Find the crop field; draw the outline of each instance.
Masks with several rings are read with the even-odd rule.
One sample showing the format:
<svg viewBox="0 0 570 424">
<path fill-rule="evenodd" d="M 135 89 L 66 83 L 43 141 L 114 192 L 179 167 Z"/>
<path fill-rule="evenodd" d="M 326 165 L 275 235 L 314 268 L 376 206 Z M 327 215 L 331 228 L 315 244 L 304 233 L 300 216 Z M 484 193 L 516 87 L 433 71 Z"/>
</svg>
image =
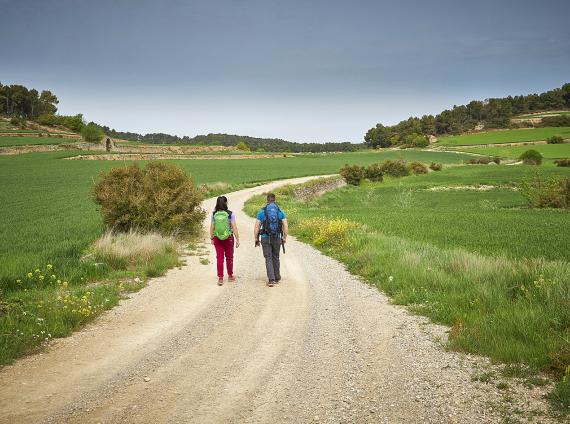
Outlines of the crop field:
<svg viewBox="0 0 570 424">
<path fill-rule="evenodd" d="M 4 136 L 0 136 L 0 147 L 22 146 L 25 145 L 49 145 L 68 144 L 73 142 L 77 140 L 67 138 L 51 137 L 20 137 Z"/>
<path fill-rule="evenodd" d="M 475 153 L 492 156 L 498 156 L 503 158 L 516 159 L 525 151 L 531 149 L 539 151 L 545 159 L 553 159 L 570 158 L 570 143 L 566 143 L 564 144 L 553 144 L 525 146 L 508 146 L 500 147 L 496 146 L 490 147 L 462 148 L 461 151 Z M 547 164 L 545 161 L 543 164 Z"/>
<path fill-rule="evenodd" d="M 51 152 L 0 157 L 0 178 L 3 183 L 0 189 L 0 209 L 4 224 L 0 229 L 0 256 L 2 264 L 0 271 L 0 285 L 10 284 L 33 267 L 50 262 L 68 279 L 87 276 L 91 273 L 100 274 L 99 270 L 83 269 L 80 259 L 85 250 L 104 230 L 94 204 L 90 199 L 89 192 L 95 178 L 99 172 L 128 163 L 119 161 L 69 161 L 60 159 L 78 153 L 74 152 Z M 447 163 L 459 163 L 469 157 L 455 153 L 409 151 L 368 152 L 322 155 L 311 155 L 289 158 L 266 159 L 173 161 L 188 171 L 198 184 L 220 182 L 236 185 L 300 176 L 335 173 L 346 162 L 368 164 L 388 158 L 404 157 L 412 160 L 437 161 Z"/>
<path fill-rule="evenodd" d="M 554 135 L 559 135 L 566 139 L 570 138 L 570 127 L 547 127 L 543 128 L 524 129 L 508 130 L 500 130 L 454 136 L 449 136 L 440 138 L 437 144 L 442 145 L 456 146 L 469 145 L 490 144 L 509 143 L 537 141 L 545 140 Z"/>
<path fill-rule="evenodd" d="M 538 167 L 522 166 L 481 166 L 452 167 L 426 175 L 412 176 L 347 187 L 328 193 L 316 200 L 305 202 L 295 199 L 292 191 L 284 188 L 279 195 L 280 205 L 287 211 L 293 233 L 346 264 L 350 271 L 361 276 L 387 293 L 395 303 L 406 305 L 413 311 L 450 326 L 449 348 L 486 355 L 496 360 L 514 364 L 523 364 L 535 370 L 555 370 L 559 377 L 570 359 L 568 335 L 570 291 L 570 212 L 559 209 L 528 209 L 524 198 L 516 189 L 517 184 L 535 173 Z M 570 177 L 568 169 L 540 167 L 543 176 Z M 257 197 L 248 202 L 246 209 L 251 216 L 263 203 L 263 197 Z"/>
</svg>

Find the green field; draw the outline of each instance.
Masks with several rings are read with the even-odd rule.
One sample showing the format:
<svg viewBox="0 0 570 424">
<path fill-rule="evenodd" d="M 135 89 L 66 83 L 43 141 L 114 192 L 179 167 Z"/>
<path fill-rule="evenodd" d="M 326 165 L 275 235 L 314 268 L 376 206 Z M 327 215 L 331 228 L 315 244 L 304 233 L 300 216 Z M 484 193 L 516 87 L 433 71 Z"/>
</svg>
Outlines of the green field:
<svg viewBox="0 0 570 424">
<path fill-rule="evenodd" d="M 37 130 L 20 129 L 2 128 L 1 128 L 0 126 L 0 133 L 25 133 L 36 134 L 41 132 Z"/>
<path fill-rule="evenodd" d="M 559 135 L 566 139 L 570 138 L 570 127 L 547 127 L 543 128 L 524 129 L 508 130 L 500 130 L 454 136 L 441 137 L 438 141 L 437 145 L 456 146 L 468 145 L 491 144 L 524 142 L 545 140 L 554 135 Z"/>
<path fill-rule="evenodd" d="M 529 366 L 533 370 L 554 370 L 557 379 L 570 361 L 570 221 L 569 210 L 529 209 L 523 196 L 513 188 L 536 171 L 536 167 L 519 167 L 499 165 L 454 167 L 424 175 L 396 179 L 386 178 L 384 182 L 345 187 L 308 202 L 296 200 L 291 189 L 278 191 L 280 204 L 287 212 L 293 233 L 346 264 L 349 270 L 386 292 L 394 303 L 406 305 L 413 311 L 451 327 L 448 345 L 451 349 L 486 355 L 498 361 Z M 544 176 L 570 177 L 570 169 L 540 168 Z M 246 210 L 252 216 L 264 202 L 260 195 L 247 203 Z M 473 190 L 480 185 L 494 186 L 488 191 Z"/>
<path fill-rule="evenodd" d="M 0 210 L 5 224 L 0 229 L 0 237 L 3 241 L 0 250 L 2 266 L 0 270 L 0 284 L 7 285 L 31 268 L 50 262 L 55 265 L 69 279 L 86 273 L 79 260 L 82 254 L 92 241 L 102 233 L 103 228 L 94 204 L 89 200 L 89 191 L 95 177 L 101 171 L 128 163 L 119 161 L 70 161 L 61 159 L 78 153 L 72 152 L 51 152 L 0 157 L 0 178 L 3 183 L 0 189 Z M 225 182 L 231 184 L 258 182 L 301 176 L 335 173 L 346 162 L 368 164 L 388 158 L 404 157 L 411 160 L 436 161 L 455 164 L 469 158 L 468 156 L 456 153 L 408 151 L 367 152 L 321 155 L 310 155 L 291 158 L 228 160 L 177 160 L 173 161 L 191 173 L 197 183 Z"/>
<path fill-rule="evenodd" d="M 27 145 L 51 145 L 68 144 L 77 141 L 76 139 L 53 137 L 22 137 L 0 136 L 0 147 L 20 146 Z"/>
<path fill-rule="evenodd" d="M 495 146 L 491 147 L 466 148 L 462 148 L 461 151 L 505 158 L 512 159 L 517 159 L 524 151 L 531 149 L 539 151 L 545 159 L 551 159 L 570 158 L 570 143 L 565 144 L 553 144 L 525 146 L 511 146 L 499 147 Z"/>
</svg>

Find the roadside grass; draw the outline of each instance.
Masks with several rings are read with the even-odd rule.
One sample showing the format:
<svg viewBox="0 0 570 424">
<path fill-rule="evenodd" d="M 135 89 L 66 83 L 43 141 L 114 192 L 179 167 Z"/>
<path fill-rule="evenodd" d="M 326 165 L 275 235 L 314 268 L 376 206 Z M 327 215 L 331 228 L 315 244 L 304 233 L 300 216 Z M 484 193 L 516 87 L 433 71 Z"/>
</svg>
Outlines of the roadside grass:
<svg viewBox="0 0 570 424">
<path fill-rule="evenodd" d="M 443 137 L 438 140 L 437 145 L 446 145 L 453 146 L 487 144 L 523 142 L 545 140 L 554 135 L 559 135 L 566 139 L 570 138 L 570 127 L 546 127 L 542 128 L 523 129 L 509 130 L 499 130 L 476 133 L 454 136 L 449 136 Z"/>
<path fill-rule="evenodd" d="M 69 144 L 78 140 L 74 139 L 67 138 L 47 137 L 20 137 L 4 136 L 0 136 L 0 147 L 11 147 L 15 146 L 36 145 L 52 145 Z"/>
<path fill-rule="evenodd" d="M 483 184 L 510 185 L 524 178 L 525 170 L 520 167 L 469 167 L 465 166 L 423 176 L 414 176 L 338 189 L 310 202 L 301 202 L 293 196 L 294 190 L 291 186 L 278 191 L 278 203 L 286 210 L 292 233 L 345 264 L 350 272 L 360 276 L 389 295 L 393 303 L 407 306 L 410 310 L 450 327 L 448 345 L 449 349 L 485 355 L 518 368 L 522 363 L 530 376 L 542 370 L 549 372 L 558 380 L 570 362 L 570 234 L 570 214 L 566 211 L 525 209 L 523 196 L 507 187 L 487 191 L 465 190 L 431 191 L 432 187 L 462 186 Z M 569 401 L 567 383 L 558 383 L 551 395 L 554 405 L 562 412 Z M 246 212 L 252 216 L 263 203 L 263 196 L 256 196 L 246 203 Z M 568 175 L 553 170 L 549 174 Z"/>
<path fill-rule="evenodd" d="M 523 152 L 530 149 L 539 151 L 545 159 L 558 159 L 570 157 L 570 143 L 566 143 L 564 144 L 551 144 L 527 146 L 509 146 L 499 147 L 495 146 L 491 147 L 465 148 L 461 148 L 462 152 L 474 153 L 491 156 L 498 156 L 502 158 L 514 159 L 518 159 Z M 543 162 L 543 166 L 549 163 Z"/>
</svg>

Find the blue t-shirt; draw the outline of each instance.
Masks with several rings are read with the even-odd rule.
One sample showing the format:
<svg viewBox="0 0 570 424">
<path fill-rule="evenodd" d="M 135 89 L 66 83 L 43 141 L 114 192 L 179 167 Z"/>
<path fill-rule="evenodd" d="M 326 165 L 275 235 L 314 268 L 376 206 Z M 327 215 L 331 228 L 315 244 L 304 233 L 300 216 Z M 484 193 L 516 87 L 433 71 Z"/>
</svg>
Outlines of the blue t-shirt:
<svg viewBox="0 0 570 424">
<path fill-rule="evenodd" d="M 263 209 L 264 208 L 260 209 L 257 215 L 257 220 L 259 220 L 262 224 L 265 223 L 265 213 Z M 286 215 L 284 211 L 280 210 L 279 213 L 279 219 L 282 220 L 286 219 Z M 270 237 L 266 234 L 260 234 L 261 237 Z"/>
</svg>

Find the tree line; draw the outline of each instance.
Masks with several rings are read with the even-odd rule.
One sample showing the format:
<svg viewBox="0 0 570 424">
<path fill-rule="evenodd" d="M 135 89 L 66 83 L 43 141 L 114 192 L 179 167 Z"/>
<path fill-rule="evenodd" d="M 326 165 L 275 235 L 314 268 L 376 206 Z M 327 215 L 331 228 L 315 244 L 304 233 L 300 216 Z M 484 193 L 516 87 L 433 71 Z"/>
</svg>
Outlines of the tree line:
<svg viewBox="0 0 570 424">
<path fill-rule="evenodd" d="M 57 105 L 59 102 L 56 96 L 50 90 L 44 90 L 40 92 L 35 89 L 29 89 L 22 85 L 4 85 L 0 82 L 0 114 L 21 118 L 33 120 L 42 115 L 54 115 L 57 111 Z"/>
<path fill-rule="evenodd" d="M 403 146 L 423 147 L 428 145 L 428 136 L 434 136 L 455 135 L 474 130 L 480 125 L 488 129 L 508 128 L 522 125 L 513 123 L 510 119 L 522 114 L 536 112 L 570 108 L 570 82 L 561 87 L 538 94 L 511 96 L 503 98 L 492 98 L 481 101 L 474 100 L 466 105 L 455 106 L 436 115 L 425 115 L 420 118 L 416 117 L 411 117 L 392 126 L 385 126 L 380 123 L 367 131 L 364 137 L 365 143 L 368 147 L 381 148 L 398 145 Z M 543 120 L 550 125 L 558 123 L 567 124 L 567 120 L 549 120 Z"/>
</svg>

